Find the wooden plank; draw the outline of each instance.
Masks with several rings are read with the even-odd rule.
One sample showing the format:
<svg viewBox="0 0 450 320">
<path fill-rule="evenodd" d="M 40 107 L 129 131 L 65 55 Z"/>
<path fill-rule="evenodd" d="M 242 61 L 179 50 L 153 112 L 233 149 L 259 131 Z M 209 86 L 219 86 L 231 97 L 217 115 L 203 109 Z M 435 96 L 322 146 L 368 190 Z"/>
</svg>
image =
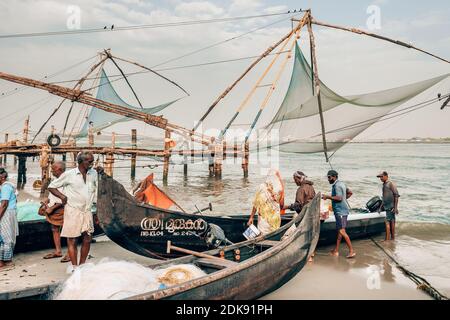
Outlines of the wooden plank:
<svg viewBox="0 0 450 320">
<path fill-rule="evenodd" d="M 224 268 L 236 266 L 239 263 L 225 259 L 221 259 L 222 261 L 215 259 L 204 258 L 200 258 L 195 261 L 196 264 L 200 266 L 218 269 L 224 269 Z"/>
</svg>

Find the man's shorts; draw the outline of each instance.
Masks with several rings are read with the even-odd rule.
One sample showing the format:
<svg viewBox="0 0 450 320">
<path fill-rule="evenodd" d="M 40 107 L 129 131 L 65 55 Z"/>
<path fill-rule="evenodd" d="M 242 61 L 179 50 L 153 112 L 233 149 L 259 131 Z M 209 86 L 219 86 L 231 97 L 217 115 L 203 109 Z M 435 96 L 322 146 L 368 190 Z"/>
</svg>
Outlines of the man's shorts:
<svg viewBox="0 0 450 320">
<path fill-rule="evenodd" d="M 347 226 L 347 217 L 349 216 L 343 216 L 335 215 L 336 223 L 336 230 L 338 230 L 345 229 Z"/>
<path fill-rule="evenodd" d="M 391 222 L 396 220 L 396 215 L 394 211 L 394 209 L 389 209 L 391 210 L 386 210 L 386 221 Z"/>
</svg>

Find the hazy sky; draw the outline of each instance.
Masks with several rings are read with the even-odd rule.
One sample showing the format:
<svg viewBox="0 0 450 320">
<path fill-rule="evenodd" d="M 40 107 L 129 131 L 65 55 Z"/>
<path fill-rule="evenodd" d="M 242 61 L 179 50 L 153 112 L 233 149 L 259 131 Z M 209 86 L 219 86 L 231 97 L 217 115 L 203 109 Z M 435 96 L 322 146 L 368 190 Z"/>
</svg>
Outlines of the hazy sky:
<svg viewBox="0 0 450 320">
<path fill-rule="evenodd" d="M 337 24 L 367 29 L 368 7 L 375 4 L 380 10 L 380 29 L 374 32 L 408 42 L 450 59 L 450 5 L 449 1 L 362 0 L 334 1 L 330 0 L 300 1 L 245 0 L 223 1 L 147 1 L 131 0 L 33 1 L 1 0 L 0 5 L 0 35 L 15 33 L 67 30 L 68 8 L 73 4 L 80 8 L 81 29 L 115 25 L 115 27 L 191 20 L 242 16 L 278 12 L 302 8 L 312 8 L 315 19 Z M 286 15 L 256 19 L 191 26 L 46 37 L 0 39 L 0 71 L 38 79 L 56 72 L 94 55 L 105 48 L 110 48 L 114 54 L 133 60 L 150 67 L 168 59 L 235 36 L 282 19 L 278 23 L 195 55 L 158 67 L 164 68 L 258 55 L 290 30 L 291 23 Z M 322 81 L 342 95 L 370 92 L 399 86 L 450 72 L 449 65 L 422 54 L 384 42 L 338 31 L 315 27 L 319 68 Z M 183 99 L 163 112 L 164 116 L 177 124 L 189 127 L 201 116 L 211 102 L 250 64 L 252 60 L 240 61 L 199 67 L 160 71 L 166 76 L 176 81 L 189 91 L 191 96 Z M 29 89 L 10 94 L 17 86 L 0 80 L 1 134 L 21 132 L 25 117 L 30 113 L 32 130 L 36 130 L 58 103 L 58 99 L 34 89 Z M 394 120 L 377 124 L 362 134 L 359 139 L 407 138 L 415 136 L 428 137 L 450 137 L 450 109 L 439 111 L 440 104 L 436 104 L 422 110 Z M 169 84 L 150 75 L 140 75 L 129 78 L 145 106 L 151 106 L 183 96 L 182 92 Z M 265 66 L 263 62 L 211 115 L 205 126 L 222 128 Z M 276 111 L 285 91 L 291 65 L 288 66 L 280 85 L 261 119 L 261 124 L 268 120 Z M 435 97 L 438 92 L 450 93 L 450 79 L 426 92 L 418 99 L 423 101 Z M 77 78 L 90 67 L 87 63 L 51 79 L 60 81 Z M 126 102 L 137 105 L 130 91 L 120 81 L 113 84 Z M 120 125 L 116 130 L 128 132 L 130 127 L 137 127 L 140 133 L 151 134 L 155 131 L 142 124 Z M 249 123 L 256 112 L 256 102 L 236 123 Z M 67 103 L 52 123 L 60 130 L 69 106 Z M 107 73 L 118 74 L 110 64 L 106 66 Z M 121 64 L 126 71 L 136 71 L 136 68 Z M 300 41 L 300 47 L 307 50 L 308 46 Z"/>
</svg>

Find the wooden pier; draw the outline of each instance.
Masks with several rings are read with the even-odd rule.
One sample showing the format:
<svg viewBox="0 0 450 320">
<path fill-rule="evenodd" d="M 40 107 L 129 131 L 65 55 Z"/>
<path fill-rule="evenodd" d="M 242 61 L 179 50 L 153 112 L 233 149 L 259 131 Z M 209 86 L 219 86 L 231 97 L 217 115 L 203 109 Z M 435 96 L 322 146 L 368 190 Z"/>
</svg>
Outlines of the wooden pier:
<svg viewBox="0 0 450 320">
<path fill-rule="evenodd" d="M 172 155 L 182 156 L 183 173 L 188 175 L 188 161 L 194 162 L 196 158 L 209 159 L 209 175 L 214 177 L 221 178 L 222 174 L 223 161 L 228 157 L 233 159 L 237 163 L 240 157 L 244 177 L 248 177 L 249 157 L 249 143 L 237 144 L 228 144 L 224 141 L 216 142 L 214 138 L 209 145 L 200 149 L 189 148 L 189 144 L 185 140 L 180 148 L 175 149 L 176 145 L 169 130 L 166 130 L 162 149 L 155 149 L 139 148 L 137 144 L 138 137 L 136 128 L 131 130 L 130 147 L 124 147 L 116 146 L 116 134 L 112 132 L 111 141 L 107 146 L 96 145 L 94 132 L 89 131 L 86 146 L 79 146 L 73 138 L 69 142 L 56 145 L 50 144 L 51 138 L 60 138 L 52 133 L 47 140 L 47 143 L 29 143 L 29 118 L 27 118 L 24 126 L 22 139 L 10 140 L 7 132 L 4 143 L 0 143 L 0 165 L 6 165 L 8 155 L 13 155 L 18 162 L 17 170 L 19 186 L 27 182 L 26 171 L 27 159 L 38 157 L 41 169 L 41 193 L 45 192 L 51 178 L 50 167 L 55 160 L 56 155 L 62 156 L 63 161 L 72 161 L 74 166 L 76 162 L 76 155 L 82 151 L 88 151 L 94 154 L 103 156 L 103 163 L 96 163 L 103 166 L 105 171 L 108 175 L 113 176 L 116 156 L 126 156 L 130 158 L 130 176 L 133 181 L 136 175 L 136 170 L 138 157 L 148 157 L 159 158 L 163 167 L 163 181 L 168 182 L 169 170 Z"/>
</svg>

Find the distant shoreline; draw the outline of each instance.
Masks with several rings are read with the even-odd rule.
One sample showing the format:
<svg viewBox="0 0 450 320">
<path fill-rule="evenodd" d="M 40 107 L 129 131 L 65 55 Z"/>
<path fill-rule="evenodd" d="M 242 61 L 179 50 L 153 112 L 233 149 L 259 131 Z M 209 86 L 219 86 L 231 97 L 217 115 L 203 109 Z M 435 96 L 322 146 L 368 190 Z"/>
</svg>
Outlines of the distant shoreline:
<svg viewBox="0 0 450 320">
<path fill-rule="evenodd" d="M 450 144 L 450 139 L 448 140 L 425 140 L 421 141 L 413 140 L 402 141 L 396 140 L 391 141 L 387 140 L 375 141 L 352 141 L 348 143 L 351 144 Z"/>
</svg>

